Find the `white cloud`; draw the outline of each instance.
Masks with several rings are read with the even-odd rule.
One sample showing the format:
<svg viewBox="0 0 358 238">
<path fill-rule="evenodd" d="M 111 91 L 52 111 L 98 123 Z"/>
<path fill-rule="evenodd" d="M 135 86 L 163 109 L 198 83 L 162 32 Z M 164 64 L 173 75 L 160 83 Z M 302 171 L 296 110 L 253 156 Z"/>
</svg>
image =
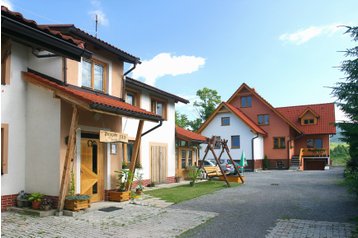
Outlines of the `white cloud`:
<svg viewBox="0 0 358 238">
<path fill-rule="evenodd" d="M 169 53 L 160 53 L 150 60 L 145 60 L 139 65 L 137 67 L 133 72 L 133 78 L 144 78 L 146 83 L 150 85 L 154 85 L 157 79 L 164 76 L 168 75 L 175 76 L 184 74 L 188 74 L 192 73 L 196 71 L 205 64 L 205 59 L 201 57 L 191 56 L 181 55 L 183 56 L 174 56 Z"/>
<path fill-rule="evenodd" d="M 10 0 L 2 0 L 1 3 L 1 5 L 6 7 L 11 10 L 13 10 L 13 8 L 12 4 Z"/>
<path fill-rule="evenodd" d="M 102 9 L 101 5 L 101 1 L 99 0 L 91 0 L 91 4 L 94 9 L 95 7 L 95 10 L 89 12 L 89 14 L 93 20 L 96 20 L 96 16 L 97 16 L 98 22 L 98 24 L 103 26 L 107 26 L 109 25 L 109 21 L 106 15 Z"/>
<path fill-rule="evenodd" d="M 285 33 L 281 35 L 280 35 L 279 39 L 282 41 L 287 41 L 293 43 L 297 45 L 300 45 L 305 43 L 312 39 L 321 35 L 329 35 L 329 36 L 333 34 L 339 30 L 339 26 L 343 25 L 341 24 L 330 24 L 332 25 L 318 26 L 312 26 L 305 29 L 301 29 L 293 33 Z"/>
</svg>

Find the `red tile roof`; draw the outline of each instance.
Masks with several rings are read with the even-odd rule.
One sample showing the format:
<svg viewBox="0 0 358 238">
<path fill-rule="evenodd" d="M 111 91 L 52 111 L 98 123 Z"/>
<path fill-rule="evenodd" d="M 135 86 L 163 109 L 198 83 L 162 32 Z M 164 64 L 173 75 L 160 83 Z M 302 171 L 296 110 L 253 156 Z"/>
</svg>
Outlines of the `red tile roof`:
<svg viewBox="0 0 358 238">
<path fill-rule="evenodd" d="M 124 102 L 119 98 L 108 95 L 101 93 L 95 92 L 71 85 L 65 86 L 62 82 L 55 79 L 50 78 L 33 71 L 29 72 L 23 72 L 25 80 L 29 81 L 54 91 L 56 95 L 65 99 L 71 100 L 71 102 L 77 102 L 83 106 L 83 104 L 89 108 L 86 108 L 90 110 L 92 109 L 130 117 L 154 121 L 159 121 L 163 119 L 160 116 L 129 104 Z"/>
<path fill-rule="evenodd" d="M 301 132 L 297 126 L 289 120 L 277 110 L 265 99 L 253 88 L 249 87 L 246 83 L 243 83 L 228 100 L 228 101 L 226 102 L 230 104 L 238 94 L 239 94 L 242 89 L 246 88 L 246 90 L 247 90 L 254 95 L 271 109 L 274 113 L 280 117 L 289 125 L 299 133 L 301 133 Z"/>
<path fill-rule="evenodd" d="M 176 136 L 181 139 L 185 140 L 194 141 L 198 141 L 205 142 L 207 138 L 197 133 L 189 131 L 185 129 L 178 126 L 177 125 L 175 129 L 176 133 Z"/>
<path fill-rule="evenodd" d="M 49 27 L 45 26 L 41 26 L 36 23 L 36 21 L 24 18 L 22 14 L 18 12 L 15 12 L 10 10 L 6 7 L 5 6 L 1 6 L 1 14 L 15 20 L 33 28 L 41 31 L 54 36 L 58 38 L 66 41 L 77 46 L 78 47 L 84 49 L 84 42 L 67 35 L 63 34 L 60 32 L 55 30 L 51 30 Z"/>
<path fill-rule="evenodd" d="M 257 133 L 264 135 L 268 134 L 259 126 L 255 123 L 244 113 L 239 109 L 233 106 L 232 105 L 225 102 L 222 103 L 228 108 L 238 117 L 252 129 Z"/>
<path fill-rule="evenodd" d="M 336 134 L 335 120 L 335 116 L 334 103 L 327 103 L 325 104 L 304 105 L 296 106 L 284 107 L 276 108 L 278 111 L 293 123 L 305 134 Z M 301 125 L 299 118 L 307 109 L 313 110 L 319 117 L 316 125 Z"/>
</svg>

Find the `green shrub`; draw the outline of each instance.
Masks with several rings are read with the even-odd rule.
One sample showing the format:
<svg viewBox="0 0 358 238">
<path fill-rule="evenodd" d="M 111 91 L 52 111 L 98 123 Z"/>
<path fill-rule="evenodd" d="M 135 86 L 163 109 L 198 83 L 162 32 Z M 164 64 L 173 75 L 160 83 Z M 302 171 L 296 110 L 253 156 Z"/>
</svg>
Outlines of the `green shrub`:
<svg viewBox="0 0 358 238">
<path fill-rule="evenodd" d="M 190 185 L 193 186 L 194 186 L 197 179 L 201 172 L 200 169 L 195 166 L 190 166 L 188 169 L 188 176 L 191 182 Z"/>
<path fill-rule="evenodd" d="M 268 169 L 269 167 L 269 163 L 267 155 L 265 155 L 263 161 L 263 169 Z"/>
<path fill-rule="evenodd" d="M 344 174 L 345 176 L 345 183 L 348 188 L 349 192 L 350 192 L 356 195 L 358 199 L 358 171 L 356 170 L 352 170 L 346 169 Z"/>
</svg>

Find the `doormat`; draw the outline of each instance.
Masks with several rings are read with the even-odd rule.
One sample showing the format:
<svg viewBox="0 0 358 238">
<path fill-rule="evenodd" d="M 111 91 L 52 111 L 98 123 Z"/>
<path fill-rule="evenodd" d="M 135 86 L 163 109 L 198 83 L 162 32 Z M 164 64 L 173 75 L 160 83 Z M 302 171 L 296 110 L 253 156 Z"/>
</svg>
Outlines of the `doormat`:
<svg viewBox="0 0 358 238">
<path fill-rule="evenodd" d="M 124 208 L 111 206 L 109 207 L 99 209 L 99 211 L 106 212 L 110 212 L 122 209 Z"/>
</svg>

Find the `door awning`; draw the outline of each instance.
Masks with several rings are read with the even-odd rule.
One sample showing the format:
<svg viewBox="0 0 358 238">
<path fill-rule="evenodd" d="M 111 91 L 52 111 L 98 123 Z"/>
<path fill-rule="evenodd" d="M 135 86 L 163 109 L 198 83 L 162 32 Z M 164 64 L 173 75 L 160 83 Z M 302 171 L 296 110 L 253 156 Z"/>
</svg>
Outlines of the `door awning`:
<svg viewBox="0 0 358 238">
<path fill-rule="evenodd" d="M 151 112 L 142 109 L 124 102 L 121 98 L 116 97 L 86 89 L 72 85 L 66 85 L 61 81 L 50 77 L 29 69 L 29 72 L 23 72 L 23 76 L 24 80 L 34 84 L 48 89 L 53 91 L 54 95 L 62 99 L 78 106 L 84 109 L 95 112 L 112 115 L 129 117 L 137 119 L 152 121 L 157 122 L 162 120 L 162 117 Z"/>
</svg>

